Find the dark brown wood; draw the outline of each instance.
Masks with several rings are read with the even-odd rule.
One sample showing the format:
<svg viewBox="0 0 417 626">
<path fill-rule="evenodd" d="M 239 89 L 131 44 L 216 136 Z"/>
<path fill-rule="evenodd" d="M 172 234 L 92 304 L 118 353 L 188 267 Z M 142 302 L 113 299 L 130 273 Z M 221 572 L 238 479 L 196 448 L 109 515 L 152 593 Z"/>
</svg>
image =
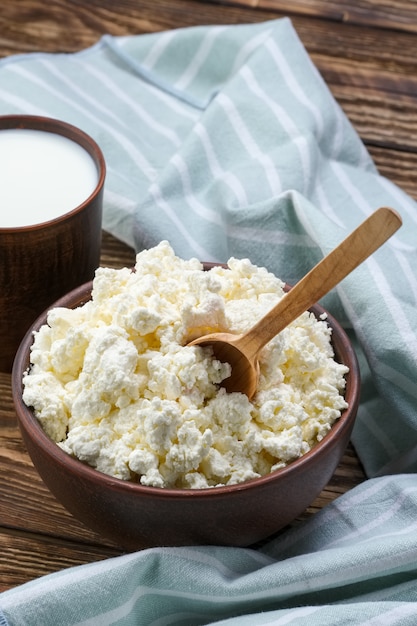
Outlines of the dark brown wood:
<svg viewBox="0 0 417 626">
<path fill-rule="evenodd" d="M 130 35 L 200 24 L 232 24 L 258 22 L 289 16 L 300 38 L 330 89 L 366 145 L 380 172 L 417 199 L 417 36 L 417 8 L 415 0 L 359 0 L 355 2 L 331 0 L 234 0 L 222 1 L 172 0 L 124 0 L 116 3 L 112 0 L 52 0 L 46 4 L 38 0 L 3 0 L 0 15 L 0 57 L 33 51 L 72 52 L 93 45 L 103 34 Z M 47 573 L 120 554 L 121 549 L 91 532 L 64 510 L 43 484 L 26 453 L 16 423 L 8 374 L 0 374 L 0 591 Z M 365 476 L 354 450 L 350 445 L 330 483 L 300 519 L 308 518 L 330 502 L 364 480 Z M 102 244 L 101 264 L 110 267 L 132 266 L 135 258 L 134 251 L 104 232 Z"/>
<path fill-rule="evenodd" d="M 231 5 L 283 12 L 290 14 L 314 17 L 345 23 L 361 25 L 370 25 L 387 28 L 417 32 L 417 17 L 415 4 L 413 0 L 385 2 L 378 0 L 355 0 L 355 2 L 331 0 L 299 0 L 295 2 L 291 0 L 225 0 L 217 3 L 224 5 Z"/>
<path fill-rule="evenodd" d="M 78 543 L 74 541 L 70 542 L 56 538 L 51 538 L 42 534 L 30 533 L 9 529 L 0 532 L 0 569 L 1 573 L 0 586 L 0 592 L 46 574 L 52 573 L 62 569 L 79 565 L 119 555 L 120 551 L 113 550 L 101 545 L 87 544 L 83 542 Z"/>
</svg>

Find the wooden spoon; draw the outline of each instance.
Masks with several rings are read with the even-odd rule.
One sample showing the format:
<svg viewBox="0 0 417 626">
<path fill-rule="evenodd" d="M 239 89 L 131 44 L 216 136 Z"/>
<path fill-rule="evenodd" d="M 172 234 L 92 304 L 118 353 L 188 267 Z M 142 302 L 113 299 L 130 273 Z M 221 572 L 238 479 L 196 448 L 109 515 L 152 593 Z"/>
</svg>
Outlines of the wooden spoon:
<svg viewBox="0 0 417 626">
<path fill-rule="evenodd" d="M 385 242 L 402 224 L 401 217 L 393 209 L 382 207 L 373 213 L 312 269 L 263 317 L 247 332 L 239 335 L 223 332 L 207 334 L 192 341 L 188 345 L 212 346 L 215 357 L 222 362 L 227 362 L 232 366 L 231 376 L 224 380 L 222 384 L 228 392 L 241 391 L 251 398 L 257 389 L 259 374 L 258 354 L 267 343 L 302 313 L 308 309 L 327 293 Z"/>
</svg>

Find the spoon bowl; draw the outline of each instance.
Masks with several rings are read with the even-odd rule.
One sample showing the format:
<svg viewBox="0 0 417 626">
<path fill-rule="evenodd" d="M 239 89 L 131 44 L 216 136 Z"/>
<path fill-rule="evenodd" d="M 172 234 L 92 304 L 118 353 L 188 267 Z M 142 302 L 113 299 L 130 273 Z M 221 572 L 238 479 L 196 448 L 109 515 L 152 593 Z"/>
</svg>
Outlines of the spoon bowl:
<svg viewBox="0 0 417 626">
<path fill-rule="evenodd" d="M 231 375 L 222 382 L 228 392 L 238 391 L 246 394 L 251 399 L 255 393 L 258 385 L 259 373 L 258 355 L 264 346 L 302 313 L 307 310 L 364 261 L 398 230 L 402 223 L 401 216 L 391 208 L 381 207 L 373 213 L 364 221 L 300 280 L 292 289 L 285 294 L 279 302 L 246 333 L 239 335 L 225 332 L 208 334 L 193 340 L 188 345 L 211 346 L 216 359 L 231 364 Z"/>
<path fill-rule="evenodd" d="M 257 358 L 255 358 L 251 349 L 252 344 L 245 342 L 245 335 L 238 335 L 230 333 L 221 332 L 208 334 L 193 341 L 188 345 L 211 346 L 215 357 L 221 362 L 228 362 L 231 366 L 231 375 L 223 381 L 222 385 L 228 393 L 243 391 L 242 386 L 242 381 L 245 385 L 244 391 L 250 399 L 255 394 L 259 377 L 259 364 Z"/>
</svg>

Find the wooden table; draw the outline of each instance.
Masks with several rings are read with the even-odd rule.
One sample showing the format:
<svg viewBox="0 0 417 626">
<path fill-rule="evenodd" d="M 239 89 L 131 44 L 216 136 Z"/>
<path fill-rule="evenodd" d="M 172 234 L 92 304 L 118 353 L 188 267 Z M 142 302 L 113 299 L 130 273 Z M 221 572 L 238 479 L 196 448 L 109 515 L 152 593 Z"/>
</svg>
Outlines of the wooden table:
<svg viewBox="0 0 417 626">
<path fill-rule="evenodd" d="M 47 3 L 40 0 L 3 0 L 0 12 L 0 56 L 37 51 L 73 52 L 92 45 L 104 34 L 130 35 L 200 24 L 229 24 L 257 22 L 289 16 L 314 62 L 366 145 L 381 173 L 417 198 L 417 29 L 417 7 L 414 0 L 357 0 L 353 3 L 341 0 L 233 0 L 223 2 L 188 0 L 124 0 L 116 3 L 112 0 L 51 0 Z M 0 373 L 0 591 L 60 569 L 120 554 L 121 549 L 91 532 L 64 510 L 42 483 L 25 450 L 17 428 L 11 395 L 9 374 Z M 353 448 L 349 447 L 331 482 L 303 516 L 308 516 L 364 479 L 364 474 Z M 113 267 L 131 266 L 134 260 L 134 251 L 104 232 L 101 264 Z"/>
</svg>

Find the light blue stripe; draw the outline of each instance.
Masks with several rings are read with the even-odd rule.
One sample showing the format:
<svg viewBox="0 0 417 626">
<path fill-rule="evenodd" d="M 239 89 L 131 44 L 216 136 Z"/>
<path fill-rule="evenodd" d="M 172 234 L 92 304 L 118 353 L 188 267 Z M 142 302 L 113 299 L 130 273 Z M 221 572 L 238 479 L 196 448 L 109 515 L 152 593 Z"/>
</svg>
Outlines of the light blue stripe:
<svg viewBox="0 0 417 626">
<path fill-rule="evenodd" d="M 176 89 L 172 84 L 166 82 L 134 60 L 134 58 L 129 54 L 125 53 L 123 49 L 117 43 L 117 38 L 107 35 L 102 38 L 102 42 L 111 49 L 113 53 L 117 56 L 138 75 L 165 92 L 172 95 L 177 98 L 198 109 L 203 110 L 207 107 L 207 102 L 204 102 L 197 99 L 180 89 Z"/>
</svg>

